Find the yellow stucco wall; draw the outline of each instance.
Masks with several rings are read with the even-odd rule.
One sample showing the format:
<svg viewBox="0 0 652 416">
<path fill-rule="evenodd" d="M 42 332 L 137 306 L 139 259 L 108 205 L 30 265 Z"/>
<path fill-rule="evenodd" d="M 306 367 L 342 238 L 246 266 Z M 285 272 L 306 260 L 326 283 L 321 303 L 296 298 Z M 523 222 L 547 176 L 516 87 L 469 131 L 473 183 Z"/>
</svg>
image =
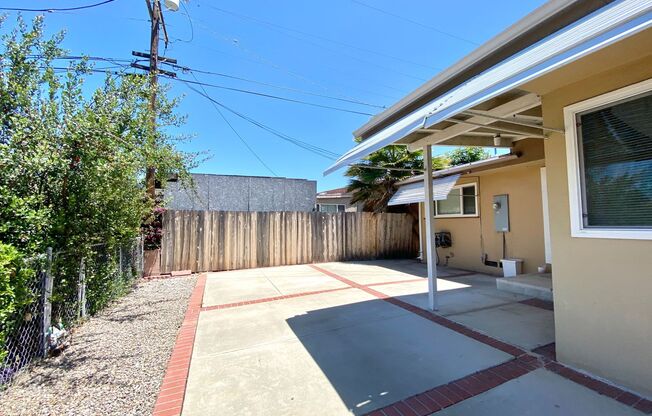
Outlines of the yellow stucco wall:
<svg viewBox="0 0 652 416">
<path fill-rule="evenodd" d="M 545 144 L 552 243 L 556 339 L 557 356 L 560 361 L 589 371 L 648 395 L 652 395 L 652 241 L 585 238 L 571 238 L 565 139 L 564 134 L 552 134 Z M 564 128 L 563 107 L 652 77 L 652 47 L 641 48 L 641 41 L 646 42 L 650 31 L 637 45 L 630 41 L 620 49 L 607 50 L 570 68 L 566 78 L 563 73 L 553 74 L 550 79 L 540 79 L 531 91 L 542 93 L 544 123 L 550 127 Z M 559 79 L 573 79 L 573 73 L 579 80 L 552 91 L 551 85 L 559 85 Z M 637 53 L 635 62 L 627 48 Z"/>
<path fill-rule="evenodd" d="M 479 215 L 475 217 L 445 218 L 437 218 L 435 222 L 436 231 L 451 231 L 453 246 L 449 248 L 439 248 L 438 252 L 443 265 L 446 261 L 445 257 L 449 255 L 448 266 L 492 274 L 502 275 L 502 269 L 484 265 L 482 259 L 485 252 L 488 256 L 488 260 L 499 261 L 502 257 L 503 246 L 502 233 L 495 232 L 493 209 L 493 195 L 509 194 L 510 231 L 506 233 L 506 257 L 523 258 L 523 273 L 536 272 L 538 266 L 545 264 L 545 259 L 540 171 L 544 161 L 538 159 L 543 158 L 543 145 L 540 140 L 519 144 L 515 149 L 523 152 L 522 158 L 512 161 L 509 166 L 490 169 L 462 176 L 456 184 L 474 183 L 478 184 L 478 200 Z M 422 227 L 422 238 L 426 237 Z M 421 223 L 426 222 L 423 216 Z"/>
</svg>

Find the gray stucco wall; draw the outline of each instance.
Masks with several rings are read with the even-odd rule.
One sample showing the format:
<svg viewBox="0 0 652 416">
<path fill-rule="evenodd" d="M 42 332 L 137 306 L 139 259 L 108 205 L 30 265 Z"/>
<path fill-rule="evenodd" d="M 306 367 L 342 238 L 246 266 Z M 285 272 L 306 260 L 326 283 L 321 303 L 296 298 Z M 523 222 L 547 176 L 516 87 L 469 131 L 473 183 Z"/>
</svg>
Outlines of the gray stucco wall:
<svg viewBox="0 0 652 416">
<path fill-rule="evenodd" d="M 187 210 L 256 211 L 312 211 L 315 205 L 316 191 L 316 181 L 298 179 L 202 174 L 192 174 L 196 189 L 184 189 L 180 182 L 169 182 L 164 192 L 168 209 Z"/>
</svg>

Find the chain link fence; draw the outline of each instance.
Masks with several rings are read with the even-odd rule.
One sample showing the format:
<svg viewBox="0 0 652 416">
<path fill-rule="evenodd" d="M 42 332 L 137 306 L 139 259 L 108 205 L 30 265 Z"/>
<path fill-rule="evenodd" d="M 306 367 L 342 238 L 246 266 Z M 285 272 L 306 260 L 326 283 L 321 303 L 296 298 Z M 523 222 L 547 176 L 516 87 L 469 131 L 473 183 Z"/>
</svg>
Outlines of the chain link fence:
<svg viewBox="0 0 652 416">
<path fill-rule="evenodd" d="M 91 255 L 82 257 L 72 252 L 59 252 L 53 253 L 49 248 L 47 253 L 28 260 L 26 266 L 35 271 L 33 278 L 26 284 L 32 301 L 11 316 L 3 318 L 0 322 L 0 332 L 7 332 L 4 343 L 0 345 L 0 387 L 7 385 L 23 367 L 38 358 L 46 358 L 52 350 L 62 347 L 68 340 L 71 329 L 90 315 L 97 313 L 109 303 L 127 292 L 135 279 L 143 276 L 143 245 L 142 238 L 138 238 L 129 244 L 113 249 L 105 245 L 92 246 Z"/>
</svg>

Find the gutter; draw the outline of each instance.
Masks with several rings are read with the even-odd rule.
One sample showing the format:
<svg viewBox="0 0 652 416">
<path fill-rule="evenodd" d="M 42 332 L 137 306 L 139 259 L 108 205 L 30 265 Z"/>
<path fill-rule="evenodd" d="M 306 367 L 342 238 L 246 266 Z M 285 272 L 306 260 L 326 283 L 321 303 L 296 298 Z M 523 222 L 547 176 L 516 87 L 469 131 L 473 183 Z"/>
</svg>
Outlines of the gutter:
<svg viewBox="0 0 652 416">
<path fill-rule="evenodd" d="M 521 154 L 515 153 L 508 154 L 502 155 L 493 158 L 481 160 L 436 171 L 433 172 L 432 179 L 448 176 L 455 174 L 463 174 L 471 172 L 473 169 L 483 167 L 490 166 L 519 158 Z M 424 175 L 419 175 L 404 180 L 396 184 L 400 187 L 407 184 L 424 181 L 423 180 Z"/>
</svg>

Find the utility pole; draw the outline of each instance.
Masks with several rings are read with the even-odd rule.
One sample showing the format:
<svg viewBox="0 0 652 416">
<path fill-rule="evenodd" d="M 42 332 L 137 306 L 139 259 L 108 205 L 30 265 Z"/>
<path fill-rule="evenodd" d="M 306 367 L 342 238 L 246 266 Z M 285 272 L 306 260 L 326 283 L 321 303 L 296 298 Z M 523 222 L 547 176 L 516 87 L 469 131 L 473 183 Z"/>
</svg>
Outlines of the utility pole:
<svg viewBox="0 0 652 416">
<path fill-rule="evenodd" d="M 151 119 L 152 139 L 154 140 L 156 129 L 156 104 L 157 98 L 158 76 L 157 70 L 158 64 L 158 49 L 159 41 L 160 19 L 161 15 L 160 4 L 158 0 L 146 0 L 150 16 L 151 26 L 149 63 L 150 79 L 150 103 Z M 151 199 L 154 200 L 156 195 L 155 186 L 155 182 L 156 172 L 154 166 L 147 166 L 146 175 L 146 190 Z"/>
<path fill-rule="evenodd" d="M 160 29 L 163 28 L 165 42 L 166 48 L 169 41 L 159 0 L 145 0 L 148 10 L 151 22 L 150 45 L 149 55 L 133 51 L 132 54 L 136 56 L 145 57 L 149 57 L 149 67 L 133 63 L 131 66 L 136 68 L 148 70 L 150 74 L 150 98 L 151 124 L 152 140 L 155 140 L 157 112 L 157 101 L 158 73 L 163 72 L 174 77 L 176 74 L 166 71 L 159 71 L 158 67 L 159 59 L 158 53 Z M 147 193 L 153 201 L 156 195 L 155 188 L 156 171 L 154 166 L 146 166 L 146 187 Z M 176 60 L 164 58 L 164 60 L 176 63 Z"/>
</svg>

